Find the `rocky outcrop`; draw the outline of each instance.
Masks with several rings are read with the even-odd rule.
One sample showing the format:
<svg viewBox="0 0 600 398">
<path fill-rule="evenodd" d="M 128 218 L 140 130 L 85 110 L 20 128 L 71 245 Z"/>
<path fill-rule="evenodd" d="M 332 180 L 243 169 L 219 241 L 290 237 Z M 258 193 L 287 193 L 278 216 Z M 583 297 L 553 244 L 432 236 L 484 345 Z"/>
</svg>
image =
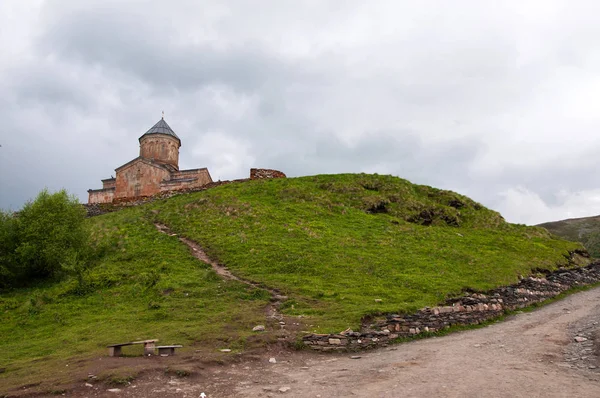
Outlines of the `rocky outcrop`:
<svg viewBox="0 0 600 398">
<path fill-rule="evenodd" d="M 567 269 L 563 268 L 545 275 L 523 278 L 518 284 L 494 289 L 485 293 L 467 292 L 461 297 L 450 299 L 440 306 L 423 308 L 414 314 L 406 315 L 390 314 L 383 320 L 371 324 L 361 332 L 347 330 L 338 334 L 311 334 L 303 337 L 304 344 L 316 350 L 323 351 L 349 350 L 375 346 L 384 345 L 395 339 L 436 332 L 453 326 L 478 324 L 499 317 L 507 311 L 519 309 L 550 299 L 572 288 L 594 284 L 600 282 L 600 262 L 596 262 L 584 267 Z"/>
</svg>

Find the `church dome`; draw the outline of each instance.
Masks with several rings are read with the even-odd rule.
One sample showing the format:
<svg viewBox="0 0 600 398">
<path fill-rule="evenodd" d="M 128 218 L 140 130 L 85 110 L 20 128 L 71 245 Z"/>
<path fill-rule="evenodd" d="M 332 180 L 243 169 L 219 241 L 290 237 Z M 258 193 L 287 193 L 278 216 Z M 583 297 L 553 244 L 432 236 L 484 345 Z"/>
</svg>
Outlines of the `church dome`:
<svg viewBox="0 0 600 398">
<path fill-rule="evenodd" d="M 162 118 L 144 134 L 139 138 L 140 146 L 140 157 L 165 165 L 169 165 L 178 170 L 179 149 L 181 145 L 181 141 L 164 119 Z"/>
<path fill-rule="evenodd" d="M 170 126 L 166 122 L 162 117 L 158 122 L 139 138 L 140 142 L 145 136 L 157 134 L 167 135 L 176 138 L 181 145 L 181 141 L 179 138 Z"/>
</svg>

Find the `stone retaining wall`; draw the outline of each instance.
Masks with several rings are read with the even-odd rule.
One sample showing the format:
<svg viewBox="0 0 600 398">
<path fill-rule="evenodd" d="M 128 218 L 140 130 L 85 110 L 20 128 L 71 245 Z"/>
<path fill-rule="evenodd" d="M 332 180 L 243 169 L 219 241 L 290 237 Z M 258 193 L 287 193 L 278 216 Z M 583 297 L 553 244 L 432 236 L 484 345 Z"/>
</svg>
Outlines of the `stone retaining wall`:
<svg viewBox="0 0 600 398">
<path fill-rule="evenodd" d="M 494 289 L 484 293 L 466 293 L 461 297 L 448 300 L 441 306 L 424 308 L 411 315 L 389 314 L 385 320 L 376 322 L 361 332 L 347 330 L 338 334 L 311 334 L 303 337 L 304 344 L 316 350 L 323 351 L 351 350 L 375 346 L 386 345 L 389 341 L 402 337 L 409 337 L 429 332 L 435 332 L 456 325 L 473 325 L 498 317 L 508 310 L 523 308 L 546 300 L 574 287 L 588 285 L 600 282 L 600 262 L 596 262 L 584 267 L 569 269 L 562 268 L 554 272 L 548 273 L 543 277 L 528 277 L 521 280 L 518 284 Z"/>
<path fill-rule="evenodd" d="M 87 212 L 87 216 L 90 217 L 96 216 L 108 213 L 113 211 L 116 209 L 111 204 L 97 203 L 89 203 L 85 204 L 82 204 L 86 210 Z"/>
</svg>

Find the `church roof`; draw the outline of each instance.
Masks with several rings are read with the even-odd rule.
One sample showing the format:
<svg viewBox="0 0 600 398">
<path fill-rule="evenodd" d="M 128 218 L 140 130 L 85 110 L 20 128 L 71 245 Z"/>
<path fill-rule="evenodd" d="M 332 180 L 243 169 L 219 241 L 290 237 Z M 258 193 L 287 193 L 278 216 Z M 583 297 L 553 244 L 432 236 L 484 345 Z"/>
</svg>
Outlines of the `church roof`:
<svg viewBox="0 0 600 398">
<path fill-rule="evenodd" d="M 174 137 L 181 142 L 179 138 L 172 129 L 166 122 L 162 117 L 158 122 L 139 138 L 141 139 L 141 138 L 147 135 L 155 134 L 159 134 L 168 135 Z"/>
</svg>

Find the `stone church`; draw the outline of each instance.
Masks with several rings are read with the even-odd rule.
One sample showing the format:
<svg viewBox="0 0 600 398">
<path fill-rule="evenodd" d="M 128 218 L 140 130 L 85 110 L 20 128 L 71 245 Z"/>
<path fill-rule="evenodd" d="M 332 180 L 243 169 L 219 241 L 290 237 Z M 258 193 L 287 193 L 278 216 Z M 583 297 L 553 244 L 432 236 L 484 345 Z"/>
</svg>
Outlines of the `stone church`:
<svg viewBox="0 0 600 398">
<path fill-rule="evenodd" d="M 102 189 L 88 189 L 89 198 L 87 203 L 111 203 L 135 198 L 151 196 L 161 192 L 198 188 L 211 183 L 212 179 L 207 168 L 203 168 L 184 170 L 179 170 L 179 149 L 182 142 L 162 117 L 157 123 L 139 138 L 140 148 L 140 153 L 138 157 L 115 169 L 116 176 L 102 180 Z"/>
</svg>

